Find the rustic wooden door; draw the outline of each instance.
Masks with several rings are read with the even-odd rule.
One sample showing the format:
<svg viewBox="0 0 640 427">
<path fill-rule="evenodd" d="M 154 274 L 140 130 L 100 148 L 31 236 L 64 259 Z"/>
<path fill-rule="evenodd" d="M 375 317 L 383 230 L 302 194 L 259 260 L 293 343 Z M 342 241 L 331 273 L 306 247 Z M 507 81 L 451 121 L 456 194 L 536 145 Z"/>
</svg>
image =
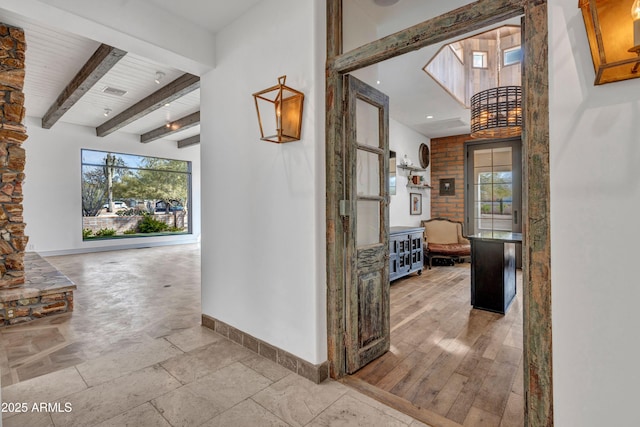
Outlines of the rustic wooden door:
<svg viewBox="0 0 640 427">
<path fill-rule="evenodd" d="M 388 235 L 389 223 L 389 154 L 388 143 L 389 121 L 389 103 L 386 95 L 347 74 L 345 78 L 346 113 L 345 122 L 345 198 L 341 208 L 346 227 L 345 304 L 346 311 L 345 338 L 347 372 L 352 373 L 386 352 L 390 345 L 389 239 Z"/>
</svg>

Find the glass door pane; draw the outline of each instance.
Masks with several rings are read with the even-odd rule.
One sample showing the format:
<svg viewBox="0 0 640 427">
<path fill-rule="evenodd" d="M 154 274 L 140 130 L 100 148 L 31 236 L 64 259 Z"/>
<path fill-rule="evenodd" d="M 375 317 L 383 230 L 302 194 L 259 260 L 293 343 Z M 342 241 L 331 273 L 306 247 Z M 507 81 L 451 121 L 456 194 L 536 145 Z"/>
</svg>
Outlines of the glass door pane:
<svg viewBox="0 0 640 427">
<path fill-rule="evenodd" d="M 497 230 L 502 231 L 514 231 L 513 204 L 514 199 L 513 186 L 513 148 L 509 146 L 487 148 L 473 148 L 472 165 L 470 169 L 472 185 L 469 201 L 470 205 L 468 209 L 470 216 L 469 232 L 477 233 L 483 231 Z"/>
<path fill-rule="evenodd" d="M 360 247 L 383 242 L 383 218 L 380 213 L 384 207 L 384 194 L 387 183 L 383 181 L 385 168 L 380 129 L 380 108 L 362 99 L 357 99 L 355 104 L 356 130 L 356 169 L 355 184 L 357 203 L 356 208 L 356 246 Z"/>
</svg>

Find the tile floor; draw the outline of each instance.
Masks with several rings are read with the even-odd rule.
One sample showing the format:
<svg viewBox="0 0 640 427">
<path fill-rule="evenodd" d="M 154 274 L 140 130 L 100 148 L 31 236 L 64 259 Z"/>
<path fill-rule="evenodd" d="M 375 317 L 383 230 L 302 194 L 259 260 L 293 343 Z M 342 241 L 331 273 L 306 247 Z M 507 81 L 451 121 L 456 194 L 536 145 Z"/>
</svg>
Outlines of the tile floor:
<svg viewBox="0 0 640 427">
<path fill-rule="evenodd" d="M 332 380 L 317 385 L 201 326 L 195 326 L 173 334 L 124 348 L 74 366 L 4 387 L 1 395 L 5 403 L 26 403 L 27 413 L 3 413 L 3 427 L 146 426 L 405 426 L 417 427 L 426 425 Z M 54 411 L 33 411 L 34 403 L 38 409 L 43 402 L 53 407 Z"/>
<path fill-rule="evenodd" d="M 417 421 L 331 379 L 317 385 L 199 325 L 199 249 L 195 244 L 177 247 L 157 248 L 48 258 L 53 264 L 77 283 L 76 309 L 72 315 L 61 315 L 54 321 L 46 319 L 8 328 L 0 332 L 0 367 L 3 379 L 2 400 L 6 403 L 24 403 L 27 409 L 24 413 L 2 413 L 2 427 L 151 426 L 425 426 Z M 149 267 L 146 262 L 159 256 L 182 260 L 183 264 L 164 262 L 165 266 Z M 176 272 L 175 265 L 186 265 L 185 273 Z M 154 289 L 155 300 L 149 300 L 150 288 Z M 158 292 L 169 289 L 159 300 Z M 40 412 L 41 404 L 49 405 Z M 100 314 L 90 314 L 98 308 Z"/>
</svg>

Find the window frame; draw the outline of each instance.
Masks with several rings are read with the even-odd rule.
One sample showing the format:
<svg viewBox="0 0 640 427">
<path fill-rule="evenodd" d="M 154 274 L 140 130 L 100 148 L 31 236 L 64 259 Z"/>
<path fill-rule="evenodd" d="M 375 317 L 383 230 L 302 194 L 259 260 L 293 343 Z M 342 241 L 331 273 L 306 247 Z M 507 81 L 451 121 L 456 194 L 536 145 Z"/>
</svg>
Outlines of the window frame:
<svg viewBox="0 0 640 427">
<path fill-rule="evenodd" d="M 193 162 L 189 160 L 177 159 L 139 154 L 108 151 L 90 148 L 81 148 L 80 153 L 80 176 L 81 190 L 82 222 L 83 242 L 88 241 L 110 239 L 117 239 L 143 237 L 151 237 L 160 235 L 169 236 L 181 236 L 193 234 L 192 207 L 193 190 L 192 187 L 192 172 Z M 104 163 L 96 162 L 90 159 L 85 161 L 85 152 L 99 153 L 103 157 L 109 155 L 136 158 L 135 162 L 141 162 L 145 159 L 154 159 L 173 162 L 180 162 L 184 164 L 184 168 L 179 168 L 163 169 L 129 165 L 123 166 L 118 166 L 118 168 L 134 171 L 140 171 L 142 170 L 172 174 L 183 174 L 186 178 L 186 199 L 182 205 L 186 211 L 186 215 L 183 219 L 187 222 L 186 230 L 180 232 L 172 231 L 153 233 L 149 233 L 149 235 L 133 234 L 132 235 L 120 234 L 113 236 L 101 238 L 95 237 L 89 238 L 85 238 L 84 233 L 84 217 L 91 218 L 94 216 L 85 216 L 83 201 L 85 181 L 85 168 L 94 168 L 105 167 Z M 155 215 L 155 207 L 158 201 L 154 199 L 152 216 Z M 124 199 L 123 197 L 118 198 L 114 196 L 114 201 Z"/>
<path fill-rule="evenodd" d="M 488 69 L 488 51 L 473 50 L 471 54 L 472 62 L 471 60 L 471 65 L 473 69 Z M 483 60 L 482 61 L 483 65 L 481 66 L 476 66 L 475 62 L 476 54 L 478 54 L 482 55 Z"/>
<path fill-rule="evenodd" d="M 502 52 L 502 66 L 505 67 L 516 65 L 521 63 L 522 61 L 522 47 L 521 45 L 517 45 L 510 48 L 504 49 Z M 507 63 L 506 58 L 507 54 L 511 53 L 516 51 L 520 52 L 519 53 L 517 61 Z"/>
</svg>

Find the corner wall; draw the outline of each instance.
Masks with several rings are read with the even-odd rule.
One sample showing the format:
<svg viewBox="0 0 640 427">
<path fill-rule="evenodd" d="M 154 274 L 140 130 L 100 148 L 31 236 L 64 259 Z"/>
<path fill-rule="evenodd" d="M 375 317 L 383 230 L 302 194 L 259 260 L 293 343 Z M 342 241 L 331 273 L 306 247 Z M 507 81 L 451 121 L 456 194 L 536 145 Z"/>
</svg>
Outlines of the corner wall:
<svg viewBox="0 0 640 427">
<path fill-rule="evenodd" d="M 638 137 L 638 122 L 640 118 L 640 79 L 593 86 L 594 73 L 583 21 L 576 0 L 550 0 L 549 5 L 550 126 L 551 226 L 554 411 L 555 425 L 590 427 L 609 425 L 632 426 L 638 423 L 637 397 L 640 380 L 638 326 L 640 322 L 638 274 L 638 244 L 640 237 L 637 218 L 640 207 L 640 141 Z M 629 29 L 629 44 L 633 40 Z"/>
<path fill-rule="evenodd" d="M 432 190 L 424 189 L 406 188 L 408 172 L 396 167 L 396 195 L 390 195 L 390 226 L 419 226 L 421 220 L 425 220 L 430 218 Z M 415 166 L 419 166 L 419 148 L 421 143 L 425 143 L 428 147 L 431 144 L 428 138 L 416 132 L 395 120 L 390 119 L 389 140 L 390 150 L 396 151 L 396 164 L 401 164 L 405 153 Z M 422 215 L 410 215 L 410 193 L 417 193 L 422 195 Z M 431 166 L 428 166 L 426 172 L 422 173 L 425 178 L 427 183 L 431 182 L 430 176 Z"/>
<path fill-rule="evenodd" d="M 326 332 L 326 259 L 324 200 L 324 42 L 325 36 L 324 1 L 264 0 L 217 35 L 217 68 L 201 77 L 201 136 L 206 143 L 202 145 L 203 191 L 202 286 L 202 310 L 204 314 L 314 364 L 327 361 Z M 305 93 L 302 140 L 283 144 L 261 141 L 252 93 L 274 85 L 281 75 L 287 75 L 287 85 Z"/>
<path fill-rule="evenodd" d="M 26 123 L 30 137 L 23 145 L 26 150 L 28 159 L 25 169 L 26 179 L 24 183 L 24 214 L 27 225 L 26 232 L 31 237 L 26 251 L 35 251 L 44 256 L 136 247 L 196 242 L 200 235 L 200 158 L 198 145 L 178 150 L 174 141 L 160 140 L 147 144 L 141 144 L 137 135 L 118 132 L 103 138 L 97 137 L 93 128 L 59 122 L 50 130 L 42 129 L 39 119 L 27 117 Z M 82 238 L 81 171 L 81 148 L 152 156 L 192 161 L 192 209 L 193 235 L 150 237 L 84 242 Z"/>
</svg>

